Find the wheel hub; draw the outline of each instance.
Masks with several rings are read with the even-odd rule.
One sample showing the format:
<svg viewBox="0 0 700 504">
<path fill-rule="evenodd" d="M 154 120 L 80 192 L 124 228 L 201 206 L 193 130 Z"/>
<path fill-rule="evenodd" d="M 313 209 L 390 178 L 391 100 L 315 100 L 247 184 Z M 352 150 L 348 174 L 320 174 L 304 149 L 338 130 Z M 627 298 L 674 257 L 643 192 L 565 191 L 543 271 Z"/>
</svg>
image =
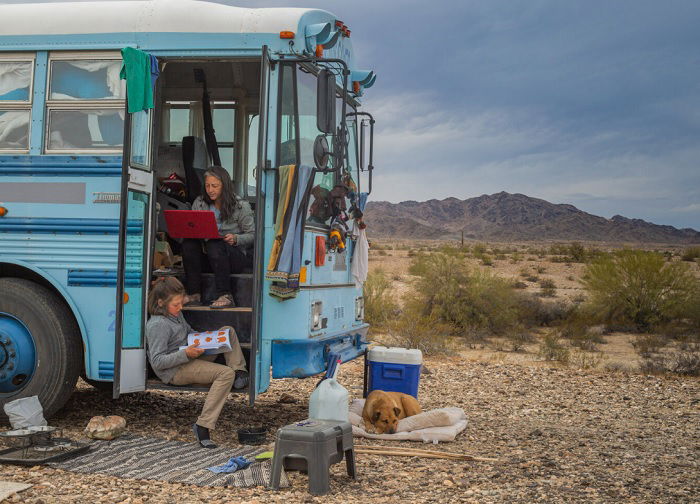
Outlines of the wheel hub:
<svg viewBox="0 0 700 504">
<path fill-rule="evenodd" d="M 29 381 L 36 367 L 36 350 L 33 337 L 28 329 L 20 320 L 9 314 L 0 313 L 0 393 L 13 393 L 24 387 Z"/>
</svg>

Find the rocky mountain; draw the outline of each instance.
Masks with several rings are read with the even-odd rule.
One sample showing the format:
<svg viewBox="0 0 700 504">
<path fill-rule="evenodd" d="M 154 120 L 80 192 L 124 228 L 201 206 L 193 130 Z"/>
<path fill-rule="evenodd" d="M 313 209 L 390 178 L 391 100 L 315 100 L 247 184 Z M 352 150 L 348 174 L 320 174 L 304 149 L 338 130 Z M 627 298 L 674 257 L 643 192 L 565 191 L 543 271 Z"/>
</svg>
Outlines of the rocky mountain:
<svg viewBox="0 0 700 504">
<path fill-rule="evenodd" d="M 609 219 L 584 212 L 569 204 L 556 204 L 524 195 L 502 192 L 463 200 L 452 198 L 441 200 L 432 199 L 424 202 L 406 201 L 396 204 L 383 201 L 368 203 L 364 213 L 370 236 L 423 239 L 446 238 L 459 238 L 463 230 L 465 238 L 502 241 L 533 240 L 572 240 L 618 242 L 683 243 L 700 243 L 700 232 L 690 228 L 680 229 L 666 225 L 658 225 L 638 219 L 631 219 L 618 215 Z"/>
</svg>

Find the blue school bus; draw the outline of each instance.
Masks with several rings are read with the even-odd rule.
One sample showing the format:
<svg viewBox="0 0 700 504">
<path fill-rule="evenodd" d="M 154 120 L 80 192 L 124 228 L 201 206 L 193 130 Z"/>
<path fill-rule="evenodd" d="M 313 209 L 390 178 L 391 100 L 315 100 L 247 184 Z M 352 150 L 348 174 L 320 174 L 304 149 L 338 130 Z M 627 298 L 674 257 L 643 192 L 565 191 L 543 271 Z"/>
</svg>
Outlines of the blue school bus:
<svg viewBox="0 0 700 504">
<path fill-rule="evenodd" d="M 375 73 L 355 67 L 350 29 L 333 14 L 318 9 L 249 9 L 195 0 L 0 4 L 0 321 L 0 403 L 37 394 L 48 416 L 64 406 L 80 376 L 96 387 L 120 394 L 170 386 L 157 381 L 148 367 L 145 345 L 146 299 L 151 282 L 157 275 L 184 275 L 176 262 L 179 242 L 168 235 L 163 210 L 188 208 L 206 166 L 219 163 L 232 175 L 237 195 L 248 200 L 254 209 L 256 226 L 253 269 L 230 277 L 237 306 L 214 311 L 205 306 L 185 309 L 185 317 L 197 331 L 234 325 L 246 355 L 250 374 L 249 403 L 268 388 L 271 378 L 312 376 L 324 371 L 330 354 L 347 361 L 361 355 L 368 344 L 362 288 L 352 275 L 353 240 L 344 232 L 352 228 L 371 186 L 373 118 L 360 110 L 360 97 L 376 80 Z M 150 71 L 120 74 L 127 52 L 147 59 Z M 213 287 L 212 274 L 204 274 L 204 298 Z M 292 266 L 277 272 L 286 253 Z M 296 184 L 280 184 L 294 172 Z"/>
</svg>

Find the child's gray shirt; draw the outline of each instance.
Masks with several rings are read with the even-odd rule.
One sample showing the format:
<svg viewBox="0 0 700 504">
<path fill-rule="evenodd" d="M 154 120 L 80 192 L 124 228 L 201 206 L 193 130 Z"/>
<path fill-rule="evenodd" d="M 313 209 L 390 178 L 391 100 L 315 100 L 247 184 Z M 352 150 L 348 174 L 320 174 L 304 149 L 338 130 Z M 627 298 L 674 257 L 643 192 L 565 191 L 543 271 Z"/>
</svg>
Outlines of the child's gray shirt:
<svg viewBox="0 0 700 504">
<path fill-rule="evenodd" d="M 146 328 L 147 351 L 150 363 L 157 376 L 165 383 L 171 383 L 179 367 L 189 361 L 184 349 L 180 350 L 180 346 L 187 346 L 187 334 L 194 331 L 184 318 L 181 311 L 176 318 L 170 315 L 154 315 L 147 321 Z"/>
</svg>

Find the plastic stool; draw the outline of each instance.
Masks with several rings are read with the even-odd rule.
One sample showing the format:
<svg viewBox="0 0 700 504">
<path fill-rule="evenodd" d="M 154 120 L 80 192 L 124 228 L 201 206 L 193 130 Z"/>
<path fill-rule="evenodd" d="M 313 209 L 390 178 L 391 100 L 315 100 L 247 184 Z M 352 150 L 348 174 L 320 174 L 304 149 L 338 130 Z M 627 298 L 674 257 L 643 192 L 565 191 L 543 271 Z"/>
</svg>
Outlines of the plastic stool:
<svg viewBox="0 0 700 504">
<path fill-rule="evenodd" d="M 341 461 L 345 455 L 348 475 L 356 479 L 355 461 L 353 448 L 352 425 L 348 422 L 309 419 L 280 428 L 277 433 L 271 474 L 270 489 L 278 490 L 282 468 L 296 470 L 307 470 L 309 479 L 309 492 L 314 495 L 323 495 L 329 492 L 329 467 L 333 464 Z"/>
</svg>

